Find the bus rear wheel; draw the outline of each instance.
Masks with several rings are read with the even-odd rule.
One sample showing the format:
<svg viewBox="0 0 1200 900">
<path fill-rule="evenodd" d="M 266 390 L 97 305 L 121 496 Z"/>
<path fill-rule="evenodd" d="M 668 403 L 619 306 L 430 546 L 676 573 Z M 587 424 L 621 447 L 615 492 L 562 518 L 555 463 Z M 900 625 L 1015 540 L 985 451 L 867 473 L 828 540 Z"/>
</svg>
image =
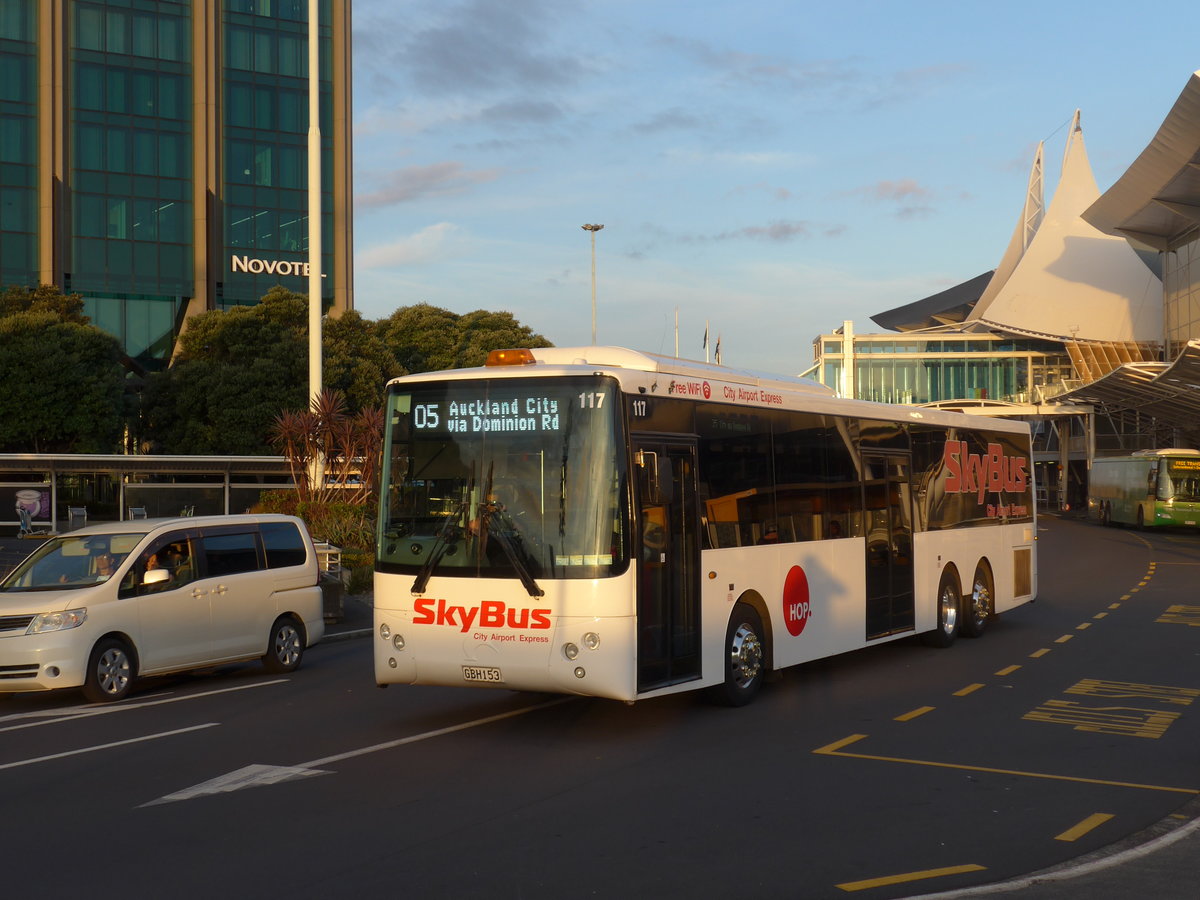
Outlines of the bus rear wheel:
<svg viewBox="0 0 1200 900">
<path fill-rule="evenodd" d="M 762 636 L 763 632 L 760 618 L 753 607 L 740 603 L 735 606 L 727 631 L 725 658 L 725 679 L 723 683 L 715 686 L 710 695 L 714 701 L 726 706 L 739 707 L 750 703 L 760 690 L 763 681 L 765 656 Z"/>
<path fill-rule="evenodd" d="M 960 628 L 964 636 L 974 638 L 980 637 L 985 630 L 988 622 L 993 613 L 994 595 L 992 578 L 990 568 L 982 563 L 977 567 L 972 583 L 971 596 Z"/>
<path fill-rule="evenodd" d="M 958 634 L 962 601 L 961 589 L 957 572 L 952 568 L 947 568 L 943 573 L 939 584 L 937 598 L 937 621 L 935 629 L 925 634 L 925 641 L 932 646 L 942 648 L 952 646 Z"/>
</svg>

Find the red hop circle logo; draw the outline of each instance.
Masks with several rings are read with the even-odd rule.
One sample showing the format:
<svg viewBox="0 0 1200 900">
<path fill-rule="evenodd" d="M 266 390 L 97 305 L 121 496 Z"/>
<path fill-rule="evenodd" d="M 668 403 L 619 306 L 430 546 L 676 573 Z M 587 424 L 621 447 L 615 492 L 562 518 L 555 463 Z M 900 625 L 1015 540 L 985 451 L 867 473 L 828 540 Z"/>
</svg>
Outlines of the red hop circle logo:
<svg viewBox="0 0 1200 900">
<path fill-rule="evenodd" d="M 711 395 L 711 387 L 707 381 L 704 381 L 702 387 L 702 391 L 705 399 L 710 399 Z"/>
<path fill-rule="evenodd" d="M 785 624 L 789 633 L 793 636 L 798 636 L 803 631 L 812 612 L 808 580 L 802 568 L 794 565 L 787 574 L 784 585 L 782 598 Z"/>
</svg>

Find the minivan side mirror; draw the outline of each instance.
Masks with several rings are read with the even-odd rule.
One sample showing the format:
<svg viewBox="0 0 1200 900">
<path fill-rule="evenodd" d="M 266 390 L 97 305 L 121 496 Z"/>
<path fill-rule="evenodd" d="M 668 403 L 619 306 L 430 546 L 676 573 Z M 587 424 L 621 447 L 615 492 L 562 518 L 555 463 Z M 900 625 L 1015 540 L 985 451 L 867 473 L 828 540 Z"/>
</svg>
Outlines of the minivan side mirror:
<svg viewBox="0 0 1200 900">
<path fill-rule="evenodd" d="M 171 577 L 169 572 L 165 569 L 152 569 L 145 572 L 142 581 L 142 585 L 150 585 L 164 583 L 169 581 Z"/>
</svg>

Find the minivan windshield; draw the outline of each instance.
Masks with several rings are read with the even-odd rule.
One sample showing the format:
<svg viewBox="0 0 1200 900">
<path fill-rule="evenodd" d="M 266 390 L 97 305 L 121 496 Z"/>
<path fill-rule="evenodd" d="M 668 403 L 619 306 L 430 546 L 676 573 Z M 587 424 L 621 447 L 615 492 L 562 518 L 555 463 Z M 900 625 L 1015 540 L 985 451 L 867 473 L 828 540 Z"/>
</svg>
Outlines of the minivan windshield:
<svg viewBox="0 0 1200 900">
<path fill-rule="evenodd" d="M 145 533 L 108 533 L 104 534 L 64 535 L 48 539 L 0 583 L 0 592 L 66 590 L 86 587 L 105 582 L 115 573 L 125 559 L 145 537 Z"/>
</svg>

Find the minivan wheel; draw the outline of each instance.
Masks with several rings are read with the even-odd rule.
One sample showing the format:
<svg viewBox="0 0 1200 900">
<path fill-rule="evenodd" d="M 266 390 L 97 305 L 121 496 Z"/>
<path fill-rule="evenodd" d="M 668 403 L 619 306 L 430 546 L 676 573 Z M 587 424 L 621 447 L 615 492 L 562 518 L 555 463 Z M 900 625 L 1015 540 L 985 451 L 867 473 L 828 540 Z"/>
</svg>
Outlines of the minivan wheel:
<svg viewBox="0 0 1200 900">
<path fill-rule="evenodd" d="M 134 678 L 134 670 L 130 648 L 122 640 L 115 638 L 105 638 L 94 647 L 90 656 L 82 692 L 85 698 L 94 703 L 121 701 L 129 694 Z"/>
<path fill-rule="evenodd" d="M 279 674 L 293 672 L 300 664 L 304 650 L 304 640 L 297 622 L 290 616 L 282 616 L 273 624 L 270 634 L 267 653 L 262 658 L 263 664 L 268 672 Z"/>
</svg>

